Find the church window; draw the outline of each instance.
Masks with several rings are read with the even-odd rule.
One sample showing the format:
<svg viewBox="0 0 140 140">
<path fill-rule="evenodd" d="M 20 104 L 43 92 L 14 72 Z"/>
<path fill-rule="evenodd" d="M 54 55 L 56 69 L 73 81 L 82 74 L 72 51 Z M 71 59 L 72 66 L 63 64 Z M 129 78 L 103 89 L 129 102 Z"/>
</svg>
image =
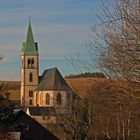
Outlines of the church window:
<svg viewBox="0 0 140 140">
<path fill-rule="evenodd" d="M 33 91 L 31 90 L 29 90 L 29 97 L 33 97 Z"/>
<path fill-rule="evenodd" d="M 58 93 L 56 98 L 56 102 L 59 106 L 60 104 L 61 106 L 62 100 L 61 98 L 62 98 L 60 93 Z"/>
<path fill-rule="evenodd" d="M 28 58 L 28 68 L 30 68 L 31 60 L 32 59 Z"/>
<path fill-rule="evenodd" d="M 34 68 L 34 58 L 32 58 L 31 61 L 31 68 Z"/>
<path fill-rule="evenodd" d="M 29 77 L 29 82 L 32 82 L 33 80 L 33 76 L 32 72 L 30 72 Z"/>
<path fill-rule="evenodd" d="M 46 105 L 49 105 L 50 103 L 50 96 L 47 92 L 46 97 Z"/>
<path fill-rule="evenodd" d="M 33 105 L 33 100 L 31 98 L 29 101 L 29 105 Z"/>
</svg>

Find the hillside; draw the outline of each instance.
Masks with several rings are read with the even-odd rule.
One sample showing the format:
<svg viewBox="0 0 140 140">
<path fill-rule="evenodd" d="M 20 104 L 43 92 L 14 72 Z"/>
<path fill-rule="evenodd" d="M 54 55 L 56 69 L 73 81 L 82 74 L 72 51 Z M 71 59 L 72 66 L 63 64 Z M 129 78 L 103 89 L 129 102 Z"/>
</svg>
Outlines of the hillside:
<svg viewBox="0 0 140 140">
<path fill-rule="evenodd" d="M 105 78 L 98 78 L 89 77 L 85 78 L 67 78 L 65 79 L 66 81 L 73 91 L 80 95 L 80 97 L 87 97 L 87 94 L 89 90 L 92 90 L 96 87 L 97 83 L 101 82 L 102 84 L 105 80 L 106 81 L 108 80 Z"/>
<path fill-rule="evenodd" d="M 76 77 L 78 78 L 74 77 L 75 78 L 70 77 L 72 78 L 65 78 L 66 81 L 73 91 L 75 92 L 82 97 L 86 97 L 87 95 L 88 90 L 90 90 L 90 89 L 95 87 L 98 82 L 102 82 L 108 80 L 105 78 L 99 78 L 89 77 L 85 78 L 87 77 L 82 78 Z M 1 90 L 7 91 L 13 93 L 11 94 L 12 98 L 16 98 L 17 95 L 17 99 L 19 99 L 20 87 L 20 81 L 0 81 L 0 90 L 3 91 Z"/>
</svg>

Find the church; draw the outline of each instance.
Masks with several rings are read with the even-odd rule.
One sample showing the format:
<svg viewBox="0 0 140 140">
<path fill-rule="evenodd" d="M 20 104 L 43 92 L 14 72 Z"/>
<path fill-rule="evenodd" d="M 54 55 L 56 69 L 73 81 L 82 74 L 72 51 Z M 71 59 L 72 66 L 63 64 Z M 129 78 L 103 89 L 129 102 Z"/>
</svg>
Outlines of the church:
<svg viewBox="0 0 140 140">
<path fill-rule="evenodd" d="M 20 98 L 21 106 L 23 107 L 27 107 L 31 110 L 34 108 L 47 108 L 45 107 L 50 108 L 65 110 L 69 108 L 72 95 L 72 91 L 71 89 L 56 67 L 45 70 L 41 76 L 39 76 L 39 51 L 38 44 L 39 43 L 35 42 L 33 34 L 31 25 L 31 21 L 29 19 L 29 26 L 28 24 L 27 34 L 25 42 L 22 43 L 22 48 L 21 61 L 22 59 L 21 66 L 21 91 Z"/>
</svg>

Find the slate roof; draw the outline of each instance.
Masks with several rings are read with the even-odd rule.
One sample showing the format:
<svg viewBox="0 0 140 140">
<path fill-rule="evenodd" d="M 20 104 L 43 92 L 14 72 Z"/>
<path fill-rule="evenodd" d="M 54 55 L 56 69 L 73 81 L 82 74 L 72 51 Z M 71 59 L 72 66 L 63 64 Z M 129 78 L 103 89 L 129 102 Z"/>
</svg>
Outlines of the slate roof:
<svg viewBox="0 0 140 140">
<path fill-rule="evenodd" d="M 34 106 L 36 107 L 28 107 L 29 111 L 31 116 L 38 116 L 49 115 L 53 116 L 51 115 L 55 115 L 56 111 L 55 113 L 55 108 L 53 107 L 40 107 Z"/>
<path fill-rule="evenodd" d="M 36 42 L 34 42 L 34 37 L 33 36 L 31 24 L 29 19 L 29 24 L 27 34 L 26 42 L 23 42 L 23 49 L 22 50 L 24 54 L 34 55 L 38 54 L 38 47 Z"/>
<path fill-rule="evenodd" d="M 42 75 L 42 79 L 37 88 L 36 87 L 36 91 L 42 91 L 51 90 L 60 91 L 67 90 L 71 90 L 71 89 L 66 82 L 56 67 L 54 68 L 52 68 L 44 71 Z"/>
</svg>

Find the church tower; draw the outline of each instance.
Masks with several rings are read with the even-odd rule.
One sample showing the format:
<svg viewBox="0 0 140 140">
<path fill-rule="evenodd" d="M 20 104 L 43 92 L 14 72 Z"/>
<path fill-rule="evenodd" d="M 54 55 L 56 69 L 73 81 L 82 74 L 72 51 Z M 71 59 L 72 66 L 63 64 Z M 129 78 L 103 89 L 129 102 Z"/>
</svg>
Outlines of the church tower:
<svg viewBox="0 0 140 140">
<path fill-rule="evenodd" d="M 29 19 L 29 23 L 27 33 L 26 41 L 22 43 L 22 52 L 21 57 L 22 61 L 21 70 L 21 102 L 21 106 L 32 106 L 33 104 L 33 93 L 36 88 L 38 85 L 39 66 L 39 58 L 38 47 L 37 42 L 34 41 L 33 33 L 32 32 L 31 22 Z"/>
</svg>

